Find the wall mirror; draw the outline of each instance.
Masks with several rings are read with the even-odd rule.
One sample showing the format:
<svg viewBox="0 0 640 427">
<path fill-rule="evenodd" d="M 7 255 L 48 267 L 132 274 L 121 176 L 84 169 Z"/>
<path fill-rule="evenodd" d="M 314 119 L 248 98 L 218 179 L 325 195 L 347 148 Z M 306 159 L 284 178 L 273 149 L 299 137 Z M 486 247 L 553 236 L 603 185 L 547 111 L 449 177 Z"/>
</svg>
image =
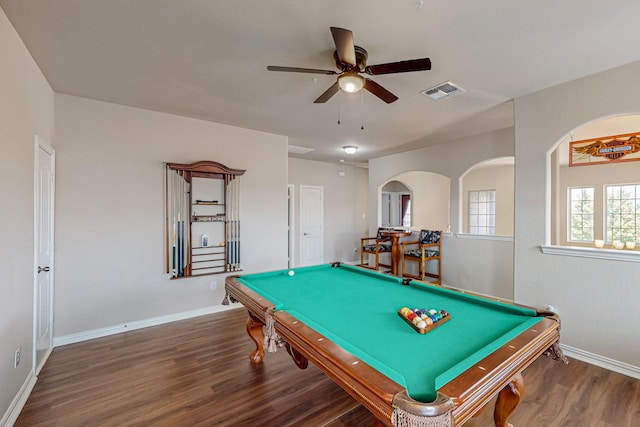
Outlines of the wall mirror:
<svg viewBox="0 0 640 427">
<path fill-rule="evenodd" d="M 239 209 L 240 185 L 239 177 L 244 174 L 245 170 L 233 169 L 213 161 L 201 161 L 190 164 L 167 163 L 165 172 L 166 250 L 166 271 L 173 278 L 192 277 L 240 270 L 240 213 Z"/>
</svg>

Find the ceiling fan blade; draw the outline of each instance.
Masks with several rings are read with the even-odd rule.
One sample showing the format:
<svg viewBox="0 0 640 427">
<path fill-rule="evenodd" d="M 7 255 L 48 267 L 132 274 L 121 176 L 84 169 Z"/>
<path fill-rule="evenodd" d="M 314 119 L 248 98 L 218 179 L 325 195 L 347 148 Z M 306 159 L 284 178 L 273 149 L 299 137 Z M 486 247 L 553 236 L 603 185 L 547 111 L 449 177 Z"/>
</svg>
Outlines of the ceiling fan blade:
<svg viewBox="0 0 640 427">
<path fill-rule="evenodd" d="M 355 48 L 352 31 L 336 27 L 330 27 L 340 62 L 355 66 L 356 64 Z"/>
<path fill-rule="evenodd" d="M 415 59 L 383 64 L 368 66 L 365 68 L 365 72 L 370 75 L 377 75 L 409 72 L 431 70 L 431 62 L 429 58 L 421 58 L 419 59 Z"/>
<path fill-rule="evenodd" d="M 313 69 L 307 68 L 286 67 L 280 66 L 266 66 L 269 71 L 293 72 L 304 73 L 318 74 L 333 75 L 338 74 L 337 72 L 330 70 Z"/>
<path fill-rule="evenodd" d="M 336 81 L 333 85 L 329 87 L 326 91 L 315 100 L 314 103 L 324 103 L 326 102 L 337 93 L 339 89 L 338 82 Z"/>
<path fill-rule="evenodd" d="M 388 104 L 395 101 L 399 98 L 377 83 L 369 79 L 365 79 L 365 83 L 364 88 Z"/>
</svg>

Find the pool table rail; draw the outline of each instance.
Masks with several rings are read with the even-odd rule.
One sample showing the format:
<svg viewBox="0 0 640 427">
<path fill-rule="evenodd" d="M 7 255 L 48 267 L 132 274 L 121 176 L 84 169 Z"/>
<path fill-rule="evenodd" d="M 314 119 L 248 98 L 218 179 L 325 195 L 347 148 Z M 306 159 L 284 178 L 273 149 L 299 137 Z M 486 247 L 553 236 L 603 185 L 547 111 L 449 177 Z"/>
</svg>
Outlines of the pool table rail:
<svg viewBox="0 0 640 427">
<path fill-rule="evenodd" d="M 291 315 L 284 311 L 278 311 L 273 315 L 278 327 L 277 331 L 281 338 L 295 348 L 329 377 L 368 409 L 377 419 L 387 421 L 391 419 L 393 409 L 390 404 L 395 395 L 405 390 L 404 387 L 389 378 L 363 361 Z"/>
<path fill-rule="evenodd" d="M 521 373 L 525 369 L 559 340 L 559 325 L 556 320 L 549 318 L 542 318 L 538 323 L 523 332 L 440 388 L 439 392 L 451 398 L 455 405 L 453 413 L 455 425 L 461 425 L 484 408 L 491 399 L 500 393 L 493 416 L 502 418 L 506 421 L 522 398 L 522 393 L 519 389 L 522 385 Z M 506 415 L 498 412 L 505 410 L 500 400 L 516 400 L 515 404 Z"/>
</svg>

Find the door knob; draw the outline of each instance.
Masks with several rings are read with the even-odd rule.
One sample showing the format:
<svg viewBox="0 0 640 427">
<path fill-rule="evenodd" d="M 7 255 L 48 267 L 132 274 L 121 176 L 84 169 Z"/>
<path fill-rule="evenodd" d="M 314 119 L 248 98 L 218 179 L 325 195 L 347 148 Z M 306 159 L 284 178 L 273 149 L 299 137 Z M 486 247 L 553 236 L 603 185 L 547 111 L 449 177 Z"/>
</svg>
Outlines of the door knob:
<svg viewBox="0 0 640 427">
<path fill-rule="evenodd" d="M 39 265 L 37 273 L 40 274 L 38 273 L 44 272 L 48 272 L 50 271 L 50 267 L 48 266 L 44 267 L 40 267 Z"/>
</svg>

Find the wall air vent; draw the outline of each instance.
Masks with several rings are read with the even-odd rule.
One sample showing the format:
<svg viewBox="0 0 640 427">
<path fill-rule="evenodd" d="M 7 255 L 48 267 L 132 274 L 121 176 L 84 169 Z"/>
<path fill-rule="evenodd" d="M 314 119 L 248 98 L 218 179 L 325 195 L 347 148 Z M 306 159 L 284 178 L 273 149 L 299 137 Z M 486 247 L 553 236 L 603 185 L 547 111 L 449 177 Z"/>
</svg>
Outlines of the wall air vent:
<svg viewBox="0 0 640 427">
<path fill-rule="evenodd" d="M 309 152 L 313 151 L 316 149 L 296 146 L 292 145 L 288 145 L 288 153 L 297 154 L 305 154 Z"/>
<path fill-rule="evenodd" d="M 443 99 L 450 98 L 456 96 L 465 92 L 465 90 L 459 86 L 449 81 L 438 85 L 431 88 L 426 89 L 420 92 L 420 93 L 433 99 L 438 101 Z"/>
</svg>

